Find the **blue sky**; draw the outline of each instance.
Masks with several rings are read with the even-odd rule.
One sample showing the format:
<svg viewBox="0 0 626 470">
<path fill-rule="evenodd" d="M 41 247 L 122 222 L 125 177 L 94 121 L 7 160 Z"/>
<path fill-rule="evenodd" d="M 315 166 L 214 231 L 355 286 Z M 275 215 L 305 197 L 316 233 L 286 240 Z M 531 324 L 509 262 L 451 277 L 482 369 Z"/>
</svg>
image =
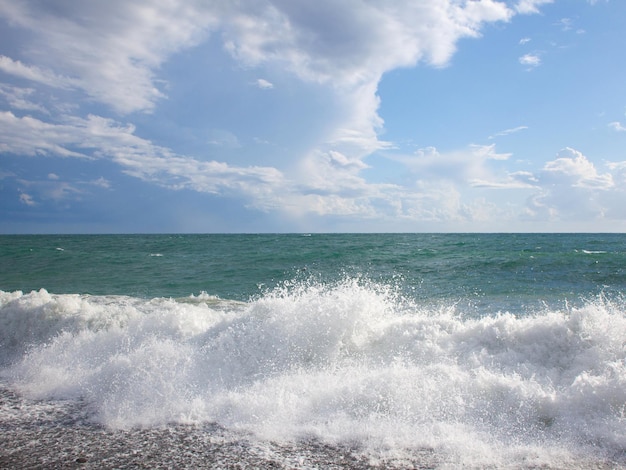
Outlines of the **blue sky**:
<svg viewBox="0 0 626 470">
<path fill-rule="evenodd" d="M 626 231 L 626 2 L 615 0 L 315 0 L 263 0 L 231 1 L 157 0 L 72 2 L 65 0 L 0 0 L 0 233 L 219 232 L 315 232 Z"/>
</svg>

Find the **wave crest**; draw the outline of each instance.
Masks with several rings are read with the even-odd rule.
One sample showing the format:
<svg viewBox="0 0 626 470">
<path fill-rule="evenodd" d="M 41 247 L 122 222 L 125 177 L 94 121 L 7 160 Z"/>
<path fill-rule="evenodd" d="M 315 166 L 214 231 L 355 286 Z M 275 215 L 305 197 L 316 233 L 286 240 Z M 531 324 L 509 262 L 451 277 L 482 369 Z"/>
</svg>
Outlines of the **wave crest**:
<svg viewBox="0 0 626 470">
<path fill-rule="evenodd" d="M 626 317 L 623 302 L 597 298 L 578 308 L 548 309 L 523 316 L 504 313 L 471 319 L 452 306 L 422 307 L 402 297 L 393 288 L 357 279 L 347 279 L 331 285 L 307 281 L 286 283 L 245 304 L 224 304 L 209 296 L 186 301 L 50 294 L 46 292 L 0 293 L 1 342 L 10 363 L 2 372 L 24 394 L 38 398 L 82 397 L 91 403 L 96 419 L 111 427 L 155 426 L 170 422 L 213 422 L 275 440 L 313 437 L 331 442 L 352 442 L 381 449 L 445 448 L 465 452 L 480 449 L 499 454 L 544 446 L 615 453 L 626 446 L 625 414 L 626 406 Z"/>
</svg>

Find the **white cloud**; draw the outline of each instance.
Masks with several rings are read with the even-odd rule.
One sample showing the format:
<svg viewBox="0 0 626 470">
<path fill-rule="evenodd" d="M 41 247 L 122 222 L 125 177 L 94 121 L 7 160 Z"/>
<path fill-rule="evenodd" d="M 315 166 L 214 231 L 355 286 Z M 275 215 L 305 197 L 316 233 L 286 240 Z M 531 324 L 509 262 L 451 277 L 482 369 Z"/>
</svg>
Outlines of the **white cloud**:
<svg viewBox="0 0 626 470">
<path fill-rule="evenodd" d="M 83 2 L 70 6 L 57 1 L 27 0 L 20 2 L 0 0 L 0 13 L 13 27 L 18 26 L 30 32 L 32 39 L 21 51 L 34 66 L 6 57 L 5 66 L 25 78 L 49 85 L 83 90 L 91 99 L 107 104 L 118 112 L 150 111 L 164 94 L 158 85 L 158 69 L 176 52 L 200 43 L 212 32 L 219 32 L 231 54 L 242 63 L 252 66 L 261 64 L 287 70 L 304 80 L 326 85 L 334 89 L 346 112 L 343 121 L 326 139 L 339 145 L 336 150 L 362 156 L 387 145 L 376 138 L 383 124 L 377 112 L 379 102 L 376 93 L 379 80 L 386 71 L 423 62 L 444 67 L 455 51 L 457 40 L 466 37 L 476 37 L 485 23 L 510 20 L 515 13 L 505 2 L 490 0 L 459 2 L 447 0 L 430 0 L 419 2 L 372 3 L 361 0 L 304 2 L 280 0 L 260 0 L 253 3 L 139 0 L 131 3 L 120 0 L 105 3 Z M 526 1 L 516 11 L 529 12 L 543 1 Z M 256 85 L 267 89 L 271 83 L 261 78 Z"/>
<path fill-rule="evenodd" d="M 572 19 L 570 18 L 561 18 L 561 19 L 557 21 L 555 25 L 560 27 L 562 31 L 566 32 L 572 29 Z"/>
<path fill-rule="evenodd" d="M 559 220 L 563 221 L 576 220 L 588 222 L 592 220 L 602 220 L 623 218 L 624 212 L 622 205 L 615 202 L 623 200 L 623 190 L 615 184 L 613 174 L 609 172 L 599 173 L 594 164 L 590 161 L 580 152 L 571 148 L 565 148 L 557 154 L 557 158 L 546 163 L 542 171 L 538 173 L 538 190 L 529 197 L 526 208 L 526 216 L 536 220 Z M 607 168 L 615 170 L 615 166 L 607 165 Z"/>
<path fill-rule="evenodd" d="M 287 170 L 266 166 L 236 166 L 217 161 L 205 161 L 179 154 L 138 136 L 133 126 L 99 116 L 75 117 L 64 116 L 54 123 L 10 112 L 0 113 L 0 151 L 15 154 L 109 159 L 120 165 L 125 173 L 164 187 L 242 198 L 249 207 L 303 214 L 356 215 L 373 218 L 398 217 L 407 220 L 480 220 L 495 210 L 492 204 L 467 194 L 488 189 L 513 189 L 533 192 L 532 208 L 545 207 L 557 215 L 566 201 L 555 196 L 550 185 L 557 185 L 566 195 L 571 187 L 581 193 L 615 191 L 610 173 L 600 173 L 583 155 L 563 154 L 535 174 L 527 171 L 507 172 L 497 166 L 511 154 L 496 152 L 495 146 L 473 146 L 448 153 L 425 147 L 414 155 L 390 157 L 408 168 L 410 183 L 369 184 L 361 175 L 368 167 L 363 158 L 379 148 L 392 149 L 393 144 L 380 139 L 384 123 L 378 113 L 380 99 L 376 90 L 385 71 L 422 64 L 438 67 L 446 66 L 461 38 L 478 37 L 485 23 L 510 20 L 515 14 L 536 13 L 547 0 L 508 2 L 485 0 L 463 2 L 444 0 L 369 2 L 359 0 L 306 2 L 287 0 L 262 0 L 247 2 L 219 2 L 139 0 L 135 2 L 80 2 L 70 7 L 61 2 L 0 0 L 0 16 L 31 33 L 34 39 L 20 50 L 20 59 L 0 58 L 1 70 L 37 84 L 86 93 L 91 100 L 103 103 L 120 113 L 151 111 L 164 96 L 158 70 L 176 52 L 200 43 L 211 34 L 223 41 L 227 50 L 239 63 L 262 70 L 287 71 L 297 79 L 325 87 L 336 99 L 338 122 Z M 239 147 L 237 137 L 228 131 L 214 130 L 206 133 L 206 141 L 214 145 Z M 520 63 L 531 68 L 542 64 L 538 53 L 522 55 Z M 274 86 L 267 79 L 245 82 L 266 90 Z M 24 92 L 21 108 L 14 99 L 14 109 L 28 110 L 30 94 Z M 495 133 L 492 138 L 526 130 L 524 125 Z M 101 178 L 89 183 L 104 188 L 111 187 L 108 180 Z"/>
<path fill-rule="evenodd" d="M 460 183 L 476 180 L 492 180 L 494 176 L 487 162 L 491 160 L 507 160 L 511 154 L 496 153 L 495 144 L 490 145 L 471 145 L 465 149 L 442 153 L 432 146 L 417 150 L 413 156 L 390 156 L 389 158 L 404 164 L 412 172 L 418 175 L 420 179 L 430 178 L 431 179 L 456 181 Z"/>
<path fill-rule="evenodd" d="M 557 158 L 547 162 L 538 172 L 496 170 L 498 159 L 509 156 L 496 153 L 494 146 L 472 146 L 465 150 L 442 154 L 432 147 L 421 149 L 413 156 L 393 157 L 395 161 L 401 162 L 418 177 L 417 186 L 419 194 L 411 198 L 408 187 L 396 191 L 404 214 L 410 206 L 413 213 L 432 221 L 439 215 L 441 220 L 459 220 L 479 222 L 487 211 L 491 211 L 490 220 L 517 223 L 524 219 L 537 221 L 582 220 L 617 220 L 626 216 L 626 210 L 615 201 L 621 201 L 626 195 L 621 185 L 616 184 L 615 177 L 626 184 L 626 164 L 622 162 L 606 164 L 607 171 L 601 172 L 583 153 L 571 148 L 565 148 L 557 154 Z M 497 201 L 486 202 L 474 191 L 499 190 L 501 195 Z M 514 194 L 527 194 L 526 204 L 520 204 Z M 449 198 L 438 192 L 436 187 L 445 187 Z M 423 207 L 423 200 L 432 205 L 431 211 Z"/>
<path fill-rule="evenodd" d="M 469 184 L 473 187 L 477 188 L 496 189 L 528 189 L 537 188 L 536 179 L 532 174 L 525 172 L 515 172 L 510 174 L 505 178 L 500 180 L 490 181 L 477 179 L 469 181 Z"/>
<path fill-rule="evenodd" d="M 462 197 L 456 186 L 449 182 L 438 182 L 423 180 L 418 180 L 412 193 L 404 194 L 396 215 L 400 217 L 412 220 L 417 220 L 425 222 L 460 221 L 465 220 L 463 206 Z"/>
<path fill-rule="evenodd" d="M 190 189 L 195 191 L 247 198 L 258 201 L 258 206 L 264 209 L 268 204 L 268 196 L 277 188 L 284 184 L 282 172 L 270 167 L 232 167 L 225 163 L 201 161 L 188 157 L 174 154 L 171 150 L 153 144 L 149 141 L 134 135 L 135 129 L 132 125 L 121 125 L 113 120 L 91 115 L 87 119 L 67 118 L 63 124 L 47 123 L 31 117 L 17 117 L 9 112 L 0 112 L 0 152 L 28 156 L 54 156 L 84 158 L 107 158 L 122 166 L 126 173 L 171 189 Z M 72 191 L 72 187 L 56 185 L 57 192 L 48 196 L 61 199 L 62 194 Z M 103 187 L 109 183 L 102 178 L 93 183 Z"/>
<path fill-rule="evenodd" d="M 543 173 L 544 177 L 552 182 L 565 183 L 574 187 L 578 187 L 605 190 L 612 188 L 614 184 L 611 173 L 599 174 L 593 163 L 588 160 L 581 152 L 571 148 L 566 148 L 559 152 L 556 159 L 548 163 L 544 166 Z"/>
<path fill-rule="evenodd" d="M 28 206 L 35 206 L 36 204 L 32 196 L 26 193 L 21 192 L 19 196 L 19 198 L 20 202 Z"/>
<path fill-rule="evenodd" d="M 386 71 L 423 62 L 444 67 L 455 51 L 459 38 L 479 36 L 481 27 L 487 22 L 507 21 L 515 14 L 505 3 L 491 0 L 482 0 L 462 3 L 446 1 L 375 3 L 353 0 L 342 2 L 326 0 L 313 3 L 275 0 L 267 3 L 259 3 L 240 11 L 232 11 L 225 29 L 226 47 L 234 57 L 249 65 L 265 64 L 285 68 L 304 80 L 326 85 L 335 90 L 345 112 L 345 117 L 328 139 L 329 144 L 338 151 L 362 157 L 388 144 L 377 139 L 383 123 L 377 113 L 379 102 L 376 92 L 380 78 Z"/>
<path fill-rule="evenodd" d="M 618 132 L 622 132 L 626 131 L 626 126 L 622 125 L 622 123 L 617 121 L 616 121 L 608 124 L 609 127 Z"/>
<path fill-rule="evenodd" d="M 271 89 L 275 86 L 272 83 L 264 79 L 260 78 L 256 80 L 256 86 L 261 89 Z"/>
<path fill-rule="evenodd" d="M 294 217 L 309 215 L 357 217 L 361 219 L 441 224 L 462 222 L 485 223 L 489 220 L 516 221 L 521 217 L 534 220 L 573 220 L 580 217 L 609 219 L 625 212 L 615 200 L 623 200 L 622 185 L 615 185 L 615 177 L 626 182 L 626 164 L 619 162 L 606 165 L 608 171 L 602 172 L 579 151 L 567 147 L 537 172 L 496 170 L 501 161 L 510 158 L 509 154 L 496 152 L 495 145 L 483 146 L 473 145 L 463 150 L 443 153 L 432 147 L 421 149 L 415 155 L 392 157 L 411 171 L 413 178 L 401 185 L 396 183 L 369 183 L 359 174 L 367 167 L 361 159 L 334 150 L 314 152 L 301 162 L 296 171 L 286 173 L 275 168 L 257 166 L 239 167 L 216 161 L 204 161 L 174 153 L 137 136 L 133 127 L 97 116 L 90 116 L 86 119 L 67 118 L 63 124 L 45 123 L 33 118 L 19 118 L 9 113 L 3 113 L 4 125 L 0 127 L 0 141 L 4 142 L 3 151 L 25 155 L 57 155 L 68 157 L 108 159 L 118 164 L 126 174 L 174 190 L 186 190 L 238 198 L 248 207 L 263 211 L 282 212 Z M 81 197 L 89 187 L 110 188 L 110 182 L 104 178 L 72 184 L 65 182 L 55 173 L 50 173 L 44 182 L 18 180 L 25 190 L 19 194 L 22 204 L 35 205 L 35 199 L 61 201 Z M 504 201 L 508 190 L 528 192 L 527 203 L 505 211 L 503 202 L 488 202 L 479 191 L 500 190 Z"/>
<path fill-rule="evenodd" d="M 519 0 L 515 8 L 518 13 L 525 14 L 538 13 L 540 5 L 549 4 L 553 2 L 553 0 Z"/>
<path fill-rule="evenodd" d="M 242 199 L 246 206 L 265 211 L 278 211 L 297 217 L 309 214 L 354 217 L 385 220 L 390 217 L 399 217 L 407 221 L 421 214 L 432 220 L 439 218 L 454 219 L 468 216 L 454 212 L 466 205 L 450 201 L 451 190 L 441 191 L 442 184 L 452 187 L 452 182 L 441 183 L 431 186 L 435 194 L 425 193 L 425 182 L 416 188 L 407 188 L 392 184 L 370 184 L 358 174 L 367 167 L 360 159 L 333 150 L 313 153 L 299 164 L 298 171 L 287 175 L 275 168 L 254 166 L 238 167 L 215 161 L 203 161 L 175 154 L 170 150 L 134 135 L 134 127 L 96 116 L 85 119 L 67 118 L 65 124 L 46 123 L 30 117 L 19 118 L 9 113 L 2 115 L 11 125 L 0 127 L 0 141 L 7 142 L 1 151 L 26 155 L 34 155 L 108 159 L 118 164 L 126 174 L 174 190 L 188 190 Z M 79 197 L 85 192 L 86 184 L 107 189 L 111 185 L 104 177 L 93 181 L 79 181 L 72 185 L 63 181 L 55 174 L 49 174 L 46 181 L 18 181 L 22 186 L 37 193 L 41 199 L 61 201 Z M 492 148 L 476 147 L 473 151 L 477 159 L 501 158 Z M 24 196 L 22 203 L 34 202 L 33 198 Z M 439 206 L 433 206 L 434 201 L 438 201 Z"/>
<path fill-rule="evenodd" d="M 36 66 L 28 66 L 17 60 L 12 59 L 0 54 L 0 71 L 14 76 L 57 88 L 72 88 L 79 84 L 77 81 L 66 77 L 59 76 L 50 70 L 44 70 Z"/>
<path fill-rule="evenodd" d="M 507 129 L 499 132 L 487 138 L 491 140 L 497 137 L 504 136 L 505 136 L 525 130 L 529 129 L 528 128 L 527 126 L 518 126 L 518 127 Z"/>
<path fill-rule="evenodd" d="M 72 145 L 80 144 L 85 149 L 85 143 L 81 143 L 75 132 L 75 126 L 62 124 L 51 124 L 28 116 L 18 117 L 11 112 L 0 111 L 0 152 L 31 156 L 40 155 L 55 155 L 65 157 L 76 157 L 89 158 L 86 154 L 71 149 Z"/>
<path fill-rule="evenodd" d="M 17 87 L 0 83 L 0 95 L 4 97 L 7 103 L 12 109 L 42 112 L 40 113 L 49 114 L 48 110 L 43 105 L 34 102 L 29 98 L 36 93 L 34 88 L 25 88 Z"/>
<path fill-rule="evenodd" d="M 527 66 L 530 68 L 538 67 L 541 63 L 541 59 L 539 55 L 535 53 L 536 54 L 532 54 L 530 53 L 522 56 L 519 59 L 520 64 Z"/>
<path fill-rule="evenodd" d="M 111 182 L 104 178 L 105 177 L 100 177 L 100 178 L 88 182 L 88 184 L 90 184 L 94 186 L 106 189 L 109 189 L 111 186 Z"/>
<path fill-rule="evenodd" d="M 91 98 L 109 105 L 118 112 L 149 111 L 154 107 L 155 101 L 163 96 L 156 86 L 155 70 L 174 52 L 198 43 L 203 37 L 203 32 L 212 24 L 212 16 L 204 9 L 183 1 L 166 2 L 142 0 L 130 3 L 120 0 L 112 0 L 105 3 L 91 2 L 66 3 L 42 0 L 27 0 L 20 2 L 1 0 L 0 15 L 8 21 L 12 27 L 21 27 L 29 32 L 31 38 L 22 51 L 31 61 L 41 65 L 26 65 L 19 61 L 4 56 L 0 61 L 0 66 L 5 72 L 54 87 L 82 89 Z"/>
<path fill-rule="evenodd" d="M 34 192 L 37 196 L 39 201 L 53 201 L 57 203 L 80 198 L 85 191 L 73 184 L 53 178 L 48 178 L 47 180 L 17 179 L 18 183 L 23 187 L 28 188 L 29 192 Z"/>
</svg>

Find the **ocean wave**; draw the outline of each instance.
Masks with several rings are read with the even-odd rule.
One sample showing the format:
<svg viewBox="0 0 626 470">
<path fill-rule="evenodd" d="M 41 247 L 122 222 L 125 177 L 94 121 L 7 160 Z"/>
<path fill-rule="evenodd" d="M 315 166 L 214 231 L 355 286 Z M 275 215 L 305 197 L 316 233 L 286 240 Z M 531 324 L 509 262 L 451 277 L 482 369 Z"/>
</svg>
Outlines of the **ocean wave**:
<svg viewBox="0 0 626 470">
<path fill-rule="evenodd" d="M 260 439 L 289 442 L 305 439 L 359 446 L 381 452 L 409 452 L 429 448 L 491 463 L 563 452 L 613 456 L 626 449 L 626 319 L 624 302 L 598 297 L 576 307 L 530 312 L 526 315 L 503 313 L 470 318 L 453 305 L 423 306 L 402 297 L 394 288 L 357 279 L 346 279 L 329 285 L 307 281 L 286 283 L 246 303 L 225 301 L 206 294 L 186 299 L 143 299 L 121 296 L 56 295 L 43 290 L 31 292 L 0 292 L 0 344 L 3 356 L 2 376 L 22 395 L 36 399 L 79 398 L 90 404 L 94 420 L 112 428 L 154 427 L 172 423 L 216 423 L 229 429 L 254 433 Z"/>
</svg>

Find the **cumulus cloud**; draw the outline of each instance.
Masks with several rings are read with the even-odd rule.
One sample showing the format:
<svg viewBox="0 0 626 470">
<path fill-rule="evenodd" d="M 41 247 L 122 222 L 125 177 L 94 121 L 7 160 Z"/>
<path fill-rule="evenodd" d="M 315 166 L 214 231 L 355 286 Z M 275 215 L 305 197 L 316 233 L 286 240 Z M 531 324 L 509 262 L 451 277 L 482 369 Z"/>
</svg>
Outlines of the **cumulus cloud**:
<svg viewBox="0 0 626 470">
<path fill-rule="evenodd" d="M 464 150 L 442 153 L 432 147 L 420 149 L 413 156 L 391 157 L 404 165 L 417 179 L 413 194 L 408 186 L 399 191 L 399 205 L 404 213 L 411 208 L 409 212 L 427 220 L 440 216 L 442 220 L 466 220 L 479 221 L 488 212 L 494 217 L 513 222 L 523 220 L 571 220 L 620 219 L 626 211 L 614 201 L 623 199 L 624 191 L 621 185 L 616 184 L 616 179 L 626 183 L 626 162 L 606 163 L 606 171 L 600 171 L 596 165 L 578 150 L 567 148 L 560 151 L 554 159 L 548 161 L 537 171 L 506 171 L 497 167 L 498 160 L 508 158 L 509 154 L 498 154 L 493 146 L 471 146 Z M 497 212 L 493 204 L 477 196 L 471 197 L 472 191 L 497 190 L 502 192 L 501 202 L 505 201 L 509 194 L 518 193 L 527 194 L 526 203 L 515 210 L 515 198 L 511 198 L 508 212 L 503 212 L 504 203 Z M 430 211 L 421 204 L 426 201 L 432 205 Z M 439 192 L 436 187 L 446 187 L 445 192 Z"/>
<path fill-rule="evenodd" d="M 565 148 L 557 154 L 557 158 L 546 163 L 541 171 L 537 174 L 538 184 L 538 190 L 529 197 L 526 207 L 526 215 L 530 218 L 542 220 L 597 220 L 622 217 L 623 209 L 616 207 L 614 201 L 621 199 L 616 193 L 624 192 L 615 185 L 613 174 L 609 172 L 600 173 L 592 162 L 579 151 L 571 148 Z M 615 166 L 607 165 L 608 170 L 615 169 Z"/>
<path fill-rule="evenodd" d="M 300 79 L 326 85 L 335 90 L 349 112 L 328 140 L 340 146 L 337 150 L 363 155 L 386 145 L 376 139 L 383 122 L 377 114 L 379 102 L 376 92 L 379 80 L 386 71 L 423 62 L 443 67 L 455 51 L 457 40 L 466 37 L 476 37 L 485 23 L 510 20 L 513 14 L 530 12 L 543 1 L 522 1 L 514 8 L 509 8 L 505 2 L 493 0 L 462 2 L 447 0 L 431 0 L 420 2 L 375 3 L 358 0 L 339 2 L 324 0 L 315 3 L 283 0 L 260 0 L 243 4 L 236 2 L 215 2 L 139 0 L 131 3 L 120 0 L 113 0 L 105 4 L 85 2 L 70 6 L 61 2 L 38 0 L 15 2 L 0 0 L 0 13 L 12 26 L 26 29 L 32 36 L 31 42 L 21 51 L 30 63 L 5 56 L 0 62 L 0 67 L 24 78 L 48 85 L 82 90 L 92 99 L 108 105 L 118 112 L 151 111 L 164 95 L 163 87 L 159 86 L 158 69 L 176 52 L 198 44 L 215 32 L 219 32 L 226 48 L 236 60 L 250 66 L 263 64 L 288 70 Z M 256 83 L 260 88 L 269 88 L 272 83 L 260 78 Z"/>
<path fill-rule="evenodd" d="M 556 159 L 545 164 L 543 171 L 544 177 L 552 182 L 565 183 L 574 187 L 588 188 L 604 190 L 608 190 L 614 186 L 612 175 L 609 173 L 599 174 L 593 163 L 588 160 L 581 152 L 571 148 L 566 148 L 559 152 Z"/>
<path fill-rule="evenodd" d="M 107 159 L 119 164 L 125 174 L 174 190 L 187 190 L 242 199 L 246 206 L 263 211 L 278 211 L 296 217 L 313 214 L 324 216 L 346 216 L 382 220 L 390 217 L 411 220 L 415 217 L 425 217 L 429 220 L 456 220 L 460 217 L 470 217 L 469 205 L 461 203 L 453 182 L 428 184 L 422 181 L 415 186 L 405 187 L 394 184 L 375 184 L 367 182 L 359 173 L 368 167 L 358 158 L 333 150 L 325 152 L 315 151 L 301 162 L 297 169 L 288 175 L 276 168 L 255 166 L 239 167 L 216 161 L 204 161 L 175 153 L 168 149 L 136 136 L 134 127 L 94 115 L 84 119 L 66 117 L 64 124 L 50 124 L 31 117 L 18 117 L 10 113 L 0 115 L 9 125 L 0 127 L 0 141 L 6 142 L 0 151 L 28 156 L 56 156 L 80 158 Z M 60 201 L 82 196 L 89 186 L 108 189 L 111 183 L 103 178 L 91 181 L 65 182 L 55 173 L 50 173 L 45 181 L 17 181 L 24 189 L 23 204 L 34 204 L 33 191 L 42 199 Z M 492 147 L 476 147 L 472 151 L 475 158 L 484 159 L 502 158 Z M 453 194 L 456 202 L 449 201 Z"/>
<path fill-rule="evenodd" d="M 420 221 L 425 223 L 478 222 L 495 217 L 511 220 L 521 217 L 534 220 L 566 220 L 578 217 L 601 218 L 615 217 L 624 210 L 612 202 L 622 186 L 615 183 L 615 178 L 626 182 L 626 163 L 620 162 L 606 164 L 607 171 L 601 171 L 584 154 L 567 147 L 537 172 L 521 171 L 507 173 L 497 169 L 500 161 L 510 158 L 509 154 L 497 152 L 495 145 L 476 145 L 454 152 L 441 152 L 432 147 L 420 149 L 414 155 L 389 157 L 408 168 L 413 178 L 401 183 L 370 183 L 359 174 L 368 167 L 361 159 L 334 150 L 313 152 L 292 172 L 286 173 L 276 168 L 257 166 L 239 167 L 216 161 L 204 161 L 178 154 L 137 136 L 132 126 L 97 116 L 90 116 L 85 119 L 69 118 L 62 124 L 46 123 L 31 117 L 19 117 L 3 112 L 4 125 L 0 126 L 0 141 L 4 142 L 1 151 L 29 155 L 108 159 L 119 165 L 126 174 L 173 190 L 184 190 L 240 198 L 246 206 L 260 210 L 286 213 L 295 217 L 313 214 L 324 216 L 347 216 L 373 220 Z M 112 184 L 104 178 L 70 184 L 55 173 L 50 173 L 45 181 L 19 181 L 21 186 L 20 201 L 29 206 L 36 204 L 35 198 L 59 201 L 80 197 L 90 187 L 108 189 Z M 526 205 L 505 213 L 474 191 L 515 190 L 529 193 Z"/>
<path fill-rule="evenodd" d="M 378 83 L 384 73 L 398 67 L 413 66 L 421 61 L 436 66 L 445 66 L 455 51 L 457 41 L 464 37 L 477 37 L 484 23 L 508 20 L 516 13 L 501 1 L 483 0 L 462 3 L 445 0 L 418 2 L 373 3 L 356 0 L 337 2 L 326 0 L 313 3 L 298 1 L 275 0 L 271 2 L 261 2 L 242 10 L 232 10 L 225 28 L 226 48 L 238 60 L 249 65 L 267 64 L 285 68 L 303 80 L 326 85 L 337 92 L 342 108 L 348 110 L 343 119 L 327 140 L 339 151 L 363 157 L 377 149 L 388 147 L 388 143 L 379 141 L 378 135 L 384 123 L 377 113 L 379 104 L 377 93 Z"/>
<path fill-rule="evenodd" d="M 495 210 L 493 205 L 477 197 L 467 198 L 467 192 L 512 189 L 530 192 L 526 216 L 557 215 L 571 210 L 558 189 L 573 188 L 582 203 L 585 196 L 617 191 L 612 172 L 601 172 L 587 157 L 569 148 L 538 171 L 505 172 L 497 165 L 512 155 L 496 151 L 495 145 L 476 145 L 448 153 L 429 146 L 411 155 L 387 155 L 408 170 L 403 182 L 369 184 L 362 175 L 369 169 L 366 157 L 376 150 L 394 147 L 380 137 L 385 124 L 378 113 L 381 98 L 377 94 L 380 78 L 389 70 L 421 64 L 444 68 L 453 56 L 459 39 L 478 37 L 486 23 L 510 21 L 514 15 L 535 13 L 550 0 L 522 0 L 515 2 L 488 0 L 463 1 L 437 0 L 382 2 L 321 0 L 315 3 L 299 0 L 257 0 L 245 2 L 156 1 L 65 2 L 37 0 L 0 0 L 0 15 L 11 28 L 23 28 L 31 37 L 14 57 L 0 56 L 0 71 L 28 82 L 28 88 L 3 86 L 0 90 L 14 112 L 0 112 L 0 152 L 22 155 L 112 160 L 128 174 L 164 187 L 242 198 L 248 206 L 263 210 L 369 217 L 397 217 L 409 220 L 479 220 Z M 36 85 L 85 94 L 93 102 L 103 104 L 120 114 L 153 111 L 165 97 L 166 87 L 159 77 L 160 69 L 176 52 L 200 44 L 209 37 L 219 40 L 234 59 L 246 67 L 286 71 L 294 78 L 329 89 L 340 111 L 334 127 L 286 169 L 267 166 L 238 166 L 214 160 L 207 161 L 181 154 L 140 137 L 133 125 L 93 114 L 83 117 L 65 114 L 46 120 L 19 114 L 16 110 L 39 112 L 46 110 L 32 99 Z M 207 131 L 207 141 L 215 146 L 239 146 L 238 137 L 226 130 Z M 528 53 L 518 60 L 531 69 L 542 64 L 539 53 Z M 274 86 L 269 80 L 248 78 L 246 83 L 266 90 Z M 494 133 L 493 138 L 526 130 L 524 125 Z M 110 181 L 102 178 L 89 182 L 93 187 L 110 188 Z M 620 122 L 609 124 L 616 130 L 624 130 Z M 24 196 L 22 202 L 26 205 L 34 199 Z"/>
<path fill-rule="evenodd" d="M 572 148 L 565 148 L 559 152 L 553 160 L 548 161 L 536 172 L 520 171 L 507 174 L 505 178 L 486 180 L 475 180 L 469 182 L 473 187 L 483 189 L 510 189 L 523 190 L 528 196 L 524 206 L 506 216 L 511 220 L 544 221 L 561 221 L 622 220 L 626 215 L 626 211 L 620 202 L 626 195 L 622 185 L 626 182 L 626 162 L 610 162 L 605 164 L 606 171 L 599 171 L 598 166 L 581 152 Z"/>
</svg>

